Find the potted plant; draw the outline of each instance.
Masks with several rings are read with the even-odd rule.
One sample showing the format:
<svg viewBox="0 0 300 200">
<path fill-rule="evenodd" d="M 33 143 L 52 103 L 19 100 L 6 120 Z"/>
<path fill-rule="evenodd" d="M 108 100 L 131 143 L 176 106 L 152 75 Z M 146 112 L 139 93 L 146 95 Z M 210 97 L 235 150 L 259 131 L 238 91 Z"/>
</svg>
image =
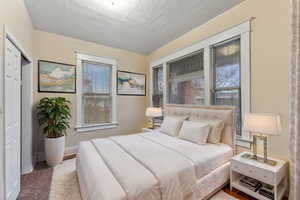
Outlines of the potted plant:
<svg viewBox="0 0 300 200">
<path fill-rule="evenodd" d="M 38 111 L 39 124 L 43 129 L 43 133 L 46 135 L 45 140 L 45 152 L 47 164 L 50 166 L 54 166 L 62 162 L 64 154 L 65 148 L 65 137 L 67 128 L 70 128 L 69 121 L 71 117 L 69 104 L 70 102 L 65 98 L 61 97 L 57 97 L 51 98 L 45 97 L 40 100 L 37 107 Z"/>
</svg>

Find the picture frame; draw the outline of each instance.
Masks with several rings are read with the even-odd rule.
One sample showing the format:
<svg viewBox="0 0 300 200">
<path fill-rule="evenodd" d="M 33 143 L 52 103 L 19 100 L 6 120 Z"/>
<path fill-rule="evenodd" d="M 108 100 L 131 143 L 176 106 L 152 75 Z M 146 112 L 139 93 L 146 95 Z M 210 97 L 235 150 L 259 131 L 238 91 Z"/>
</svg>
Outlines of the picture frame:
<svg viewBox="0 0 300 200">
<path fill-rule="evenodd" d="M 71 64 L 67 64 L 63 63 L 44 60 L 38 60 L 38 92 L 43 93 L 66 93 L 75 94 L 76 92 L 76 66 Z"/>
<path fill-rule="evenodd" d="M 141 73 L 137 73 L 125 71 L 122 71 L 118 70 L 117 73 L 117 95 L 132 96 L 146 96 L 146 75 Z"/>
</svg>

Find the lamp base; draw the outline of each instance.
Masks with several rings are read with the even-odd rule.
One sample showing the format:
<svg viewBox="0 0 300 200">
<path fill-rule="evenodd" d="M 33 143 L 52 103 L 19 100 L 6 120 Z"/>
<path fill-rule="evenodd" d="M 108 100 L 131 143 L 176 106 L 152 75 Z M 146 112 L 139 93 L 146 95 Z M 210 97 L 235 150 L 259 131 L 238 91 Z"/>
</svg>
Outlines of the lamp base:
<svg viewBox="0 0 300 200">
<path fill-rule="evenodd" d="M 246 153 L 242 155 L 242 158 L 254 160 L 258 162 L 266 164 L 272 166 L 276 166 L 277 164 L 277 162 L 273 160 L 267 159 L 268 160 L 264 160 L 264 158 L 259 156 L 255 156 L 255 155 L 248 153 Z"/>
</svg>

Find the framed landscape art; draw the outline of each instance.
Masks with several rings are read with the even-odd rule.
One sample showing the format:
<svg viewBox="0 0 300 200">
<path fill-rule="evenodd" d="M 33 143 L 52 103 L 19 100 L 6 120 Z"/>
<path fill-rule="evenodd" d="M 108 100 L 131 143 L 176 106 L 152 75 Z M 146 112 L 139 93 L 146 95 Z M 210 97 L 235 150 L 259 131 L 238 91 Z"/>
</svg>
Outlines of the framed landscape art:
<svg viewBox="0 0 300 200">
<path fill-rule="evenodd" d="M 76 69 L 75 65 L 53 62 L 49 61 L 39 60 L 38 63 L 38 92 L 57 93 L 76 93 Z"/>
<path fill-rule="evenodd" d="M 146 75 L 144 74 L 130 72 L 122 71 L 118 71 L 117 74 L 117 94 L 120 95 L 142 96 L 145 96 L 146 94 Z"/>
</svg>

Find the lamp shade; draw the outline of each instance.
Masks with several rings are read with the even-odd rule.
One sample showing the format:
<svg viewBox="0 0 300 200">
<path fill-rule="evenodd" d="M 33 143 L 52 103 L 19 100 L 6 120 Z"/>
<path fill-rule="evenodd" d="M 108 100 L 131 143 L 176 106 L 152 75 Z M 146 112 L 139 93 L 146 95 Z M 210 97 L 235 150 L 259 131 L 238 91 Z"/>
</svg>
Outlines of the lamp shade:
<svg viewBox="0 0 300 200">
<path fill-rule="evenodd" d="M 161 108 L 153 107 L 148 107 L 146 110 L 145 116 L 146 115 L 148 117 L 161 117 L 162 115 L 162 110 Z"/>
<path fill-rule="evenodd" d="M 247 131 L 269 135 L 279 135 L 281 131 L 281 127 L 280 116 L 276 114 L 272 114 L 266 113 L 268 114 L 260 113 L 250 113 L 245 115 L 244 124 L 244 129 Z"/>
</svg>

